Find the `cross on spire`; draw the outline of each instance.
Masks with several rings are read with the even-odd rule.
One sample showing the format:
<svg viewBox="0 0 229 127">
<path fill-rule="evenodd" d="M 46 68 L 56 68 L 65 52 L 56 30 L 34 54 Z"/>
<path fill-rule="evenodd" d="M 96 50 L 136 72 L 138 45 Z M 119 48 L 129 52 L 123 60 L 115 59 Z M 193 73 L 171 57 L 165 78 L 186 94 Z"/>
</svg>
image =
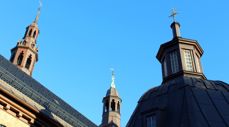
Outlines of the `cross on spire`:
<svg viewBox="0 0 229 127">
<path fill-rule="evenodd" d="M 170 16 L 169 17 L 173 18 L 174 23 L 176 20 L 177 19 L 175 19 L 178 13 L 176 12 L 175 8 L 173 8 Z"/>
</svg>

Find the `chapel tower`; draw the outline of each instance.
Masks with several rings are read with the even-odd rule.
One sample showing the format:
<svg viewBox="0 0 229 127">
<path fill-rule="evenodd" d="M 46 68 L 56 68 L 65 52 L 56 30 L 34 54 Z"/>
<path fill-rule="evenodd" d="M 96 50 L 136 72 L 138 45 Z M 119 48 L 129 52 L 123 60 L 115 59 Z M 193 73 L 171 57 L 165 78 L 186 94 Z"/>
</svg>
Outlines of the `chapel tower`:
<svg viewBox="0 0 229 127">
<path fill-rule="evenodd" d="M 11 49 L 11 56 L 10 61 L 19 68 L 27 74 L 31 76 L 36 62 L 38 61 L 38 51 L 37 40 L 39 33 L 38 22 L 40 14 L 41 4 L 40 7 L 39 6 L 38 11 L 35 19 L 26 29 L 23 39 L 18 41 L 16 46 L 15 47 Z"/>
<path fill-rule="evenodd" d="M 110 88 L 107 91 L 106 95 L 103 99 L 103 107 L 102 124 L 101 123 L 100 127 L 120 127 L 120 120 L 121 115 L 120 110 L 122 101 L 116 89 L 115 82 L 115 75 L 113 70 L 112 73 L 112 80 Z"/>
</svg>

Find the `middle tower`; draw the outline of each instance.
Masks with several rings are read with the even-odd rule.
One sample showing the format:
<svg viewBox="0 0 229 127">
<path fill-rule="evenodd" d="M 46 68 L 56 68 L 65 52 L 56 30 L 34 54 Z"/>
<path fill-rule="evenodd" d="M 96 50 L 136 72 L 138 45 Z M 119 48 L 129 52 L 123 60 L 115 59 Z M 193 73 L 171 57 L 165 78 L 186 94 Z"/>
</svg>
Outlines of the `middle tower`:
<svg viewBox="0 0 229 127">
<path fill-rule="evenodd" d="M 106 95 L 103 99 L 103 112 L 102 125 L 101 123 L 100 127 L 120 127 L 120 116 L 121 118 L 120 109 L 122 101 L 115 87 L 115 75 L 113 70 L 112 72 L 112 80 L 110 88 L 107 91 Z"/>
</svg>

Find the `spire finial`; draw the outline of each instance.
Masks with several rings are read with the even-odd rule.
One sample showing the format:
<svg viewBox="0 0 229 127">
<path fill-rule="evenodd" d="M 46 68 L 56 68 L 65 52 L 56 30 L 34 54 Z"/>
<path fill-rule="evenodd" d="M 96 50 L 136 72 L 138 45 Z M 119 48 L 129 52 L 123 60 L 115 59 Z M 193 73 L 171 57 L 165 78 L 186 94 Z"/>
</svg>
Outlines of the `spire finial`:
<svg viewBox="0 0 229 127">
<path fill-rule="evenodd" d="M 175 8 L 173 8 L 170 16 L 169 17 L 173 18 L 173 21 L 176 22 L 176 17 L 178 13 L 177 12 Z"/>
<path fill-rule="evenodd" d="M 36 17 L 34 21 L 36 23 L 38 23 L 39 17 L 40 19 L 40 15 L 42 4 L 42 0 L 39 0 L 39 7 L 38 8 Z"/>
<path fill-rule="evenodd" d="M 115 69 L 111 68 L 112 74 L 112 78 L 111 87 L 115 88 L 115 75 L 114 70 Z"/>
</svg>

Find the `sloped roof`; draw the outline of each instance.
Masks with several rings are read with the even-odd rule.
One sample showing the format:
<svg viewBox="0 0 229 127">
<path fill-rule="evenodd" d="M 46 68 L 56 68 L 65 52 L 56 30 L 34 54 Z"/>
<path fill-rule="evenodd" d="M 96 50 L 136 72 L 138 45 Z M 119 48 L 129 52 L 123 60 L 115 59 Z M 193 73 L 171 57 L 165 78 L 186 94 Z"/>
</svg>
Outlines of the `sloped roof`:
<svg viewBox="0 0 229 127">
<path fill-rule="evenodd" d="M 140 99 L 137 106 L 128 123 L 126 127 L 141 127 L 143 121 L 144 113 L 151 112 L 156 112 L 160 114 L 157 123 L 159 127 L 163 126 L 164 127 L 229 127 L 229 85 L 221 81 L 204 80 L 202 79 L 187 77 L 181 77 L 165 83 L 157 87 L 151 89 L 144 94 Z"/>
<path fill-rule="evenodd" d="M 10 62 L 2 56 L 0 54 L 0 78 L 16 89 L 24 94 L 36 102 L 40 104 L 48 110 L 61 118 L 73 126 L 78 127 L 76 126 L 89 127 L 97 127 L 97 125 L 96 125 L 76 110 L 60 98 L 50 91 L 37 81 L 23 72 Z"/>
<path fill-rule="evenodd" d="M 111 87 L 107 90 L 106 96 L 117 96 L 118 98 L 119 95 L 116 89 L 117 88 Z"/>
</svg>

